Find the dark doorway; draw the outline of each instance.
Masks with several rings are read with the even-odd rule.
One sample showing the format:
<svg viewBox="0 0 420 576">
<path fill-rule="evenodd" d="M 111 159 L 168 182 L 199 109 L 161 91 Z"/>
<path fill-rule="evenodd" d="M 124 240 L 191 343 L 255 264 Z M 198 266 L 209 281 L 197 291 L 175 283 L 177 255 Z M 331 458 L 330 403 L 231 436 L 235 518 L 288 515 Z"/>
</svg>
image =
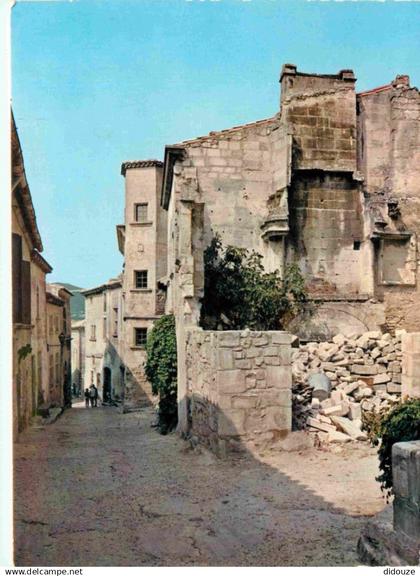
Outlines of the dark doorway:
<svg viewBox="0 0 420 576">
<path fill-rule="evenodd" d="M 103 389 L 103 402 L 107 402 L 111 401 L 111 372 L 110 368 L 106 367 L 104 368 Z"/>
</svg>

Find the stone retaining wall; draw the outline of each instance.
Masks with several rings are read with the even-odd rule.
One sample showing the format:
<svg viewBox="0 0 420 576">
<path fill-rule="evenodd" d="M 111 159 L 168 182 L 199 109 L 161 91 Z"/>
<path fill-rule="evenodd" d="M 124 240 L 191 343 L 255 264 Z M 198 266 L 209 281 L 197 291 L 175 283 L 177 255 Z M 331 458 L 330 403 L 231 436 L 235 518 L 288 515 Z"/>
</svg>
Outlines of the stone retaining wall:
<svg viewBox="0 0 420 576">
<path fill-rule="evenodd" d="M 404 333 L 402 339 L 402 350 L 403 354 L 402 363 L 402 393 L 404 398 L 405 396 L 420 398 L 420 332 L 414 333 Z"/>
<path fill-rule="evenodd" d="M 189 401 L 189 416 L 192 435 L 222 456 L 227 451 L 244 449 L 261 450 L 281 439 L 291 430 L 291 346 L 292 338 L 288 333 L 271 331 L 267 332 L 235 331 L 217 332 L 194 329 L 187 332 L 186 346 L 187 390 Z"/>
</svg>

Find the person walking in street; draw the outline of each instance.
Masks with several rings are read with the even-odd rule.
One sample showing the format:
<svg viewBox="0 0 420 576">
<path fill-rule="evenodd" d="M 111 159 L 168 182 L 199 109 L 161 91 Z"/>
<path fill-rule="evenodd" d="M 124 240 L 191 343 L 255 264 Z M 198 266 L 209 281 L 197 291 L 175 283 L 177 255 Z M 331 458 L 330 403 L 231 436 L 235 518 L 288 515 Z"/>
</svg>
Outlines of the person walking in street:
<svg viewBox="0 0 420 576">
<path fill-rule="evenodd" d="M 87 387 L 84 392 L 85 402 L 85 407 L 88 408 L 89 406 L 89 399 L 90 397 L 89 390 Z"/>
<path fill-rule="evenodd" d="M 89 388 L 89 394 L 90 406 L 93 407 L 98 404 L 97 403 L 97 390 L 94 384 L 91 384 Z M 96 400 L 96 404 L 95 403 Z"/>
</svg>

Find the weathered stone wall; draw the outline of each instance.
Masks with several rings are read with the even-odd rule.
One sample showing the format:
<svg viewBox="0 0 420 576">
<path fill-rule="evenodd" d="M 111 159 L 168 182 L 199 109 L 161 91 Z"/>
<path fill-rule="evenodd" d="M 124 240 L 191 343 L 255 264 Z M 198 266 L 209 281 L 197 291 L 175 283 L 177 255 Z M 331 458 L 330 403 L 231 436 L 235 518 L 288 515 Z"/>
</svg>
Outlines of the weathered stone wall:
<svg viewBox="0 0 420 576">
<path fill-rule="evenodd" d="M 358 183 L 353 180 L 351 174 L 329 173 L 321 172 L 298 173 L 293 176 L 289 194 L 290 234 L 288 238 L 288 255 L 298 262 L 303 273 L 308 280 L 308 290 L 311 295 L 321 294 L 326 296 L 336 294 L 349 296 L 361 293 L 363 276 L 361 252 L 361 245 L 364 238 L 361 196 Z"/>
<path fill-rule="evenodd" d="M 293 168 L 298 169 L 316 169 L 334 171 L 354 171 L 356 162 L 356 97 L 354 88 L 355 78 L 352 71 L 343 71 L 336 75 L 325 75 L 305 74 L 297 72 L 296 66 L 286 65 L 282 69 L 281 84 L 281 106 L 285 119 L 293 128 Z"/>
<path fill-rule="evenodd" d="M 262 254 L 266 250 L 260 234 L 260 229 L 267 211 L 267 201 L 272 192 L 272 178 L 271 149 L 269 136 L 274 120 L 269 120 L 251 125 L 229 130 L 185 143 L 186 156 L 182 164 L 183 170 L 177 174 L 178 180 L 183 180 L 183 200 L 189 199 L 198 202 L 205 201 L 204 214 L 204 241 L 207 246 L 215 233 L 219 233 L 224 243 L 256 250 Z"/>
<path fill-rule="evenodd" d="M 411 397 L 420 398 L 420 332 L 414 333 L 404 333 L 402 339 L 402 393 L 403 397 Z"/>
<path fill-rule="evenodd" d="M 376 281 L 375 296 L 384 301 L 388 329 L 403 328 L 416 331 L 420 320 L 420 294 L 416 278 L 419 247 L 418 242 L 420 231 L 420 181 L 419 176 L 420 154 L 420 95 L 418 89 L 410 88 L 408 76 L 398 76 L 390 85 L 358 95 L 358 132 L 359 136 L 358 165 L 364 176 L 364 188 L 374 227 L 379 222 L 377 237 L 374 237 Z"/>
<path fill-rule="evenodd" d="M 187 331 L 186 340 L 186 368 L 191 432 L 212 449 L 222 455 L 225 451 L 244 449 L 260 450 L 274 444 L 286 435 L 291 429 L 291 336 L 284 332 L 261 332 L 241 331 L 213 332 L 196 329 Z"/>
<path fill-rule="evenodd" d="M 392 451 L 392 466 L 394 498 L 393 504 L 394 516 L 394 531 L 399 532 L 414 543 L 413 549 L 417 548 L 418 554 L 420 543 L 420 441 L 414 441 L 410 442 L 403 442 L 394 444 Z M 419 560 L 418 555 L 416 560 Z"/>
</svg>

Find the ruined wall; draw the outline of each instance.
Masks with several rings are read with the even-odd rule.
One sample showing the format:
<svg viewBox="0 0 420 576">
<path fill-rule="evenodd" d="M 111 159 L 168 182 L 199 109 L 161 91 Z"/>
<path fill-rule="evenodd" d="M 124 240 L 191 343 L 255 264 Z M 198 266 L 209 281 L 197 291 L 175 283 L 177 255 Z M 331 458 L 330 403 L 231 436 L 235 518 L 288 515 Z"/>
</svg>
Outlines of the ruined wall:
<svg viewBox="0 0 420 576">
<path fill-rule="evenodd" d="M 291 189 L 289 193 L 290 233 L 288 237 L 288 257 L 299 262 L 300 267 L 308 281 L 308 289 L 311 294 L 333 295 L 338 293 L 342 295 L 353 295 L 361 293 L 363 273 L 361 254 L 362 242 L 364 238 L 362 208 L 358 185 L 349 174 L 342 173 L 312 172 L 293 175 Z"/>
<path fill-rule="evenodd" d="M 384 301 L 388 329 L 402 328 L 416 330 L 420 320 L 420 297 L 417 280 L 418 238 L 420 231 L 420 180 L 418 176 L 420 161 L 420 96 L 417 88 L 409 88 L 409 79 L 405 76 L 397 76 L 391 85 L 358 95 L 359 167 L 365 178 L 364 186 L 374 233 L 373 238 L 375 253 L 376 283 L 375 296 Z"/>
<path fill-rule="evenodd" d="M 324 75 L 304 74 L 297 71 L 295 66 L 285 65 L 282 70 L 281 83 L 281 111 L 283 120 L 293 127 L 293 169 L 315 169 L 335 171 L 354 171 L 356 160 L 356 98 L 354 89 L 355 79 L 352 71 L 343 71 L 336 75 Z"/>
<path fill-rule="evenodd" d="M 215 233 L 219 233 L 224 244 L 230 244 L 256 250 L 263 254 L 266 246 L 261 238 L 260 228 L 264 221 L 267 210 L 267 201 L 272 192 L 272 176 L 270 132 L 275 123 L 271 120 L 266 120 L 251 125 L 212 134 L 206 137 L 185 143 L 185 158 L 182 164 L 182 171 L 178 177 L 189 181 L 188 186 L 191 200 L 204 203 L 204 244 L 208 245 Z"/>
<path fill-rule="evenodd" d="M 243 331 L 213 332 L 197 329 L 186 332 L 186 367 L 191 433 L 221 455 L 226 451 L 246 449 L 258 451 L 275 444 L 291 430 L 291 336 L 284 332 L 259 332 Z"/>
</svg>

